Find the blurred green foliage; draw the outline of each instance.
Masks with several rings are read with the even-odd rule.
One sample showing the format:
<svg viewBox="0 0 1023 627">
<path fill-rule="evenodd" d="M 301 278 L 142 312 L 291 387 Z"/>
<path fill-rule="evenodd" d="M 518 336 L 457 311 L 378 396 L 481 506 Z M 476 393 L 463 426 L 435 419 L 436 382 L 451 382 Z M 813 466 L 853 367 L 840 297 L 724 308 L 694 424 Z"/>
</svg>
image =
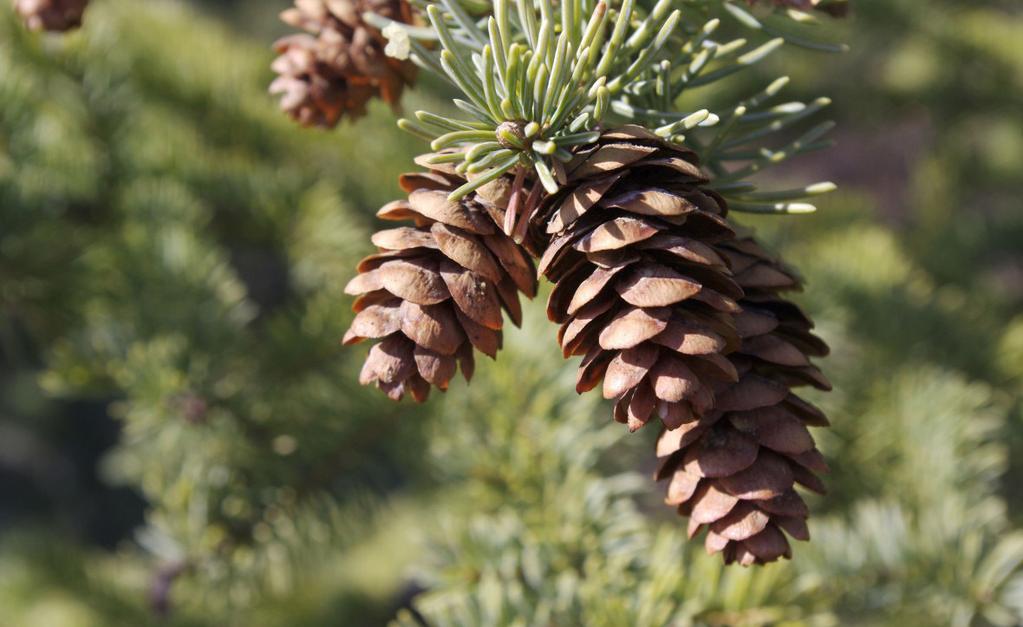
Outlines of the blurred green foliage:
<svg viewBox="0 0 1023 627">
<path fill-rule="evenodd" d="M 460 383 L 424 408 L 392 404 L 355 384 L 361 353 L 336 346 L 351 313 L 341 289 L 368 245 L 373 209 L 400 193 L 393 180 L 422 146 L 395 131 L 390 111 L 378 106 L 367 120 L 329 134 L 298 130 L 267 97 L 269 47 L 244 32 L 269 12 L 265 3 L 218 3 L 214 19 L 176 3 L 96 0 L 84 30 L 63 39 L 30 35 L 0 11 L 0 626 L 196 625 L 440 625 L 1015 625 L 1023 622 L 1023 467 L 1023 308 L 1023 16 L 1014 2 L 855 0 L 852 20 L 832 28 L 852 49 L 841 56 L 791 50 L 748 74 L 749 87 L 784 72 L 802 96 L 831 95 L 839 146 L 769 176 L 834 180 L 843 187 L 812 217 L 750 220 L 805 275 L 809 289 L 800 298 L 834 351 L 823 364 L 837 391 L 812 398 L 828 410 L 834 428 L 816 433 L 832 465 L 828 496 L 813 500 L 812 542 L 798 547 L 794 561 L 754 570 L 726 569 L 683 540 L 684 530 L 649 479 L 652 430 L 627 437 L 593 395 L 579 399 L 536 302 L 521 331 L 508 333 L 500 363 L 481 363 L 471 389 Z M 429 88 L 411 96 L 438 107 Z"/>
</svg>

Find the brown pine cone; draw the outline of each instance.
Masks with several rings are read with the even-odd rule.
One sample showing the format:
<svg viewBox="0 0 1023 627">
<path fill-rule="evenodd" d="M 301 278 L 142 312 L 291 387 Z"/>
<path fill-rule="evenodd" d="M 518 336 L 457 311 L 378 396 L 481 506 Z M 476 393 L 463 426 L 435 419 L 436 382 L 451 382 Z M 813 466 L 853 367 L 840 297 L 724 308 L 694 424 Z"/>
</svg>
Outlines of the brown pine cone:
<svg viewBox="0 0 1023 627">
<path fill-rule="evenodd" d="M 515 325 L 521 324 L 520 292 L 531 298 L 536 294 L 536 273 L 530 256 L 498 227 L 503 219 L 502 195 L 490 193 L 498 186 L 490 185 L 458 201 L 446 200 L 449 192 L 466 182 L 452 170 L 429 164 L 422 158 L 416 161 L 431 171 L 403 175 L 399 180 L 409 199 L 389 203 L 376 214 L 384 220 L 409 220 L 414 224 L 378 232 L 372 237 L 380 252 L 364 259 L 358 266 L 359 274 L 346 286 L 346 293 L 359 296 L 353 307 L 357 314 L 343 341 L 346 346 L 369 338 L 381 340 L 371 348 L 359 379 L 363 385 L 375 384 L 395 401 L 408 392 L 419 402 L 426 400 L 432 385 L 445 391 L 459 364 L 467 381 L 471 378 L 474 366 L 473 348 L 493 358 L 502 344 L 503 308 Z"/>
<path fill-rule="evenodd" d="M 785 533 L 799 540 L 808 540 L 807 506 L 794 488 L 795 483 L 822 494 L 825 486 L 815 474 L 828 469 L 806 427 L 829 425 L 824 413 L 792 392 L 790 388 L 808 384 L 828 391 L 830 384 L 808 358 L 827 354 L 827 346 L 811 333 L 812 323 L 796 305 L 778 295 L 783 291 L 800 288 L 799 280 L 780 261 L 766 253 L 751 237 L 742 237 L 718 246 L 745 292 L 736 323 L 742 346 L 729 357 L 739 375 L 739 381 L 719 391 L 715 411 L 678 429 L 663 432 L 657 444 L 657 456 L 663 459 L 657 479 L 670 479 L 666 501 L 689 519 L 689 538 L 708 528 L 705 545 L 709 553 L 722 552 L 726 563 L 761 564 L 792 555 Z"/>
<path fill-rule="evenodd" d="M 548 317 L 562 325 L 558 337 L 565 355 L 583 355 L 576 387 L 581 394 L 603 382 L 604 397 L 616 400 L 614 417 L 635 431 L 657 415 L 668 429 L 675 429 L 714 409 L 714 390 L 738 377 L 732 363 L 723 356 L 739 345 L 732 318 L 742 292 L 732 278 L 726 262 L 712 245 L 734 236 L 725 218 L 726 204 L 718 195 L 701 187 L 706 181 L 692 152 L 632 125 L 603 134 L 597 143 L 577 150 L 575 158 L 559 174 L 564 180 L 563 191 L 544 201 L 539 210 L 551 239 L 540 262 L 540 271 L 556 284 L 548 304 Z"/>
<path fill-rule="evenodd" d="M 81 26 L 83 14 L 90 0 L 15 0 L 14 5 L 16 12 L 21 16 L 28 28 L 38 31 L 64 32 Z"/>
<path fill-rule="evenodd" d="M 377 96 L 392 105 L 396 105 L 406 84 L 412 83 L 416 69 L 411 63 L 386 56 L 384 51 L 387 41 L 378 30 L 362 21 L 362 14 L 368 11 L 405 23 L 412 22 L 411 8 L 405 0 L 295 0 L 295 7 L 282 12 L 281 20 L 308 33 L 283 37 L 274 44 L 279 56 L 271 66 L 279 76 L 270 84 L 270 93 L 281 95 L 280 108 L 304 126 L 332 128 L 347 115 L 353 120 L 365 114 L 368 101 Z"/>
</svg>

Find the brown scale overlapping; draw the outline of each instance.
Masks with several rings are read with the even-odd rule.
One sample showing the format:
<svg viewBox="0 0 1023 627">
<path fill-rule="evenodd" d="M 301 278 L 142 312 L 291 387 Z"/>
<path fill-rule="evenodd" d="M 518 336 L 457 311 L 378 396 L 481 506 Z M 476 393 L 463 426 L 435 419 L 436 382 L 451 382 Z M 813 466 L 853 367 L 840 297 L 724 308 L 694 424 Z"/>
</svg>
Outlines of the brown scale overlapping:
<svg viewBox="0 0 1023 627">
<path fill-rule="evenodd" d="M 558 172 L 564 191 L 547 199 L 539 209 L 549 242 L 540 262 L 540 271 L 556 285 L 548 303 L 548 317 L 561 324 L 558 339 L 566 356 L 583 355 L 576 386 L 580 394 L 602 383 L 604 396 L 615 401 L 614 417 L 634 431 L 656 417 L 673 430 L 714 409 L 716 389 L 737 378 L 737 371 L 725 355 L 739 346 L 732 317 L 738 310 L 736 299 L 742 295 L 724 258 L 712 246 L 735 235 L 725 219 L 726 205 L 719 196 L 700 187 L 707 181 L 691 151 L 665 141 L 639 127 L 629 126 L 603 134 L 596 144 L 576 150 L 575 159 Z"/>
<path fill-rule="evenodd" d="M 385 220 L 409 221 L 413 224 L 377 232 L 371 239 L 380 251 L 364 259 L 358 266 L 359 274 L 346 286 L 346 293 L 359 296 L 353 307 L 357 314 L 343 341 L 347 345 L 370 339 L 380 340 L 369 351 L 359 383 L 376 385 L 395 401 L 408 392 L 420 403 L 426 399 L 432 386 L 445 391 L 459 364 L 466 381 L 472 377 L 475 349 L 493 358 L 502 344 L 503 309 L 515 325 L 521 324 L 520 292 L 531 298 L 536 292 L 535 268 L 529 255 L 497 226 L 503 221 L 502 195 L 494 184 L 458 201 L 446 200 L 449 192 L 466 182 L 452 170 L 434 165 L 437 169 L 401 176 L 400 183 L 409 198 L 386 205 L 376 215 Z M 426 157 L 417 160 L 426 167 Z"/>
<path fill-rule="evenodd" d="M 792 555 L 787 536 L 808 541 L 807 506 L 795 489 L 796 484 L 822 494 L 825 487 L 816 474 L 828 469 L 807 427 L 829 425 L 823 413 L 791 391 L 794 387 L 809 385 L 826 390 L 831 386 L 809 358 L 826 355 L 828 346 L 811 333 L 812 322 L 796 305 L 780 296 L 782 292 L 800 287 L 796 275 L 749 237 L 741 237 L 716 247 L 728 262 L 745 294 L 739 302 L 743 310 L 734 317 L 741 342 L 739 349 L 728 356 L 739 376 L 738 381 L 719 390 L 715 410 L 679 428 L 661 433 L 656 452 L 662 462 L 656 478 L 668 480 L 667 503 L 677 507 L 680 514 L 689 517 L 688 534 L 692 538 L 706 528 L 705 546 L 710 553 L 722 553 L 726 563 L 761 564 Z"/>
</svg>

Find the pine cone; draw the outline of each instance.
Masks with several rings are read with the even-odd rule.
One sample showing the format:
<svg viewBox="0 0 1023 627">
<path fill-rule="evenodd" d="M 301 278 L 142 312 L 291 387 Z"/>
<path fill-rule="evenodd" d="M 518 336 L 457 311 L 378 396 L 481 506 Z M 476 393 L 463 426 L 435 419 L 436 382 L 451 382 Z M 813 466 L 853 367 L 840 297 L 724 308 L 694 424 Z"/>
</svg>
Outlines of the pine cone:
<svg viewBox="0 0 1023 627">
<path fill-rule="evenodd" d="M 565 180 L 564 189 L 540 206 L 547 233 L 553 235 L 540 262 L 540 271 L 556 284 L 548 304 L 548 316 L 561 325 L 558 338 L 565 356 L 584 355 L 578 374 L 577 389 L 581 394 L 603 382 L 604 397 L 616 400 L 614 417 L 634 431 L 657 415 L 668 429 L 677 429 L 714 409 L 714 390 L 738 377 L 734 367 L 724 355 L 739 346 L 732 318 L 741 292 L 724 260 L 711 246 L 735 235 L 725 219 L 726 205 L 716 193 L 700 188 L 706 181 L 693 152 L 664 140 L 639 127 L 629 126 L 603 134 L 596 144 L 580 149 L 559 175 Z"/>
<path fill-rule="evenodd" d="M 848 15 L 849 9 L 849 4 L 848 0 L 771 0 L 775 6 L 784 7 L 789 7 L 804 11 L 816 10 L 824 12 L 836 17 L 844 17 Z M 760 0 L 746 0 L 750 6 L 757 4 Z"/>
<path fill-rule="evenodd" d="M 447 201 L 448 193 L 465 182 L 454 170 L 428 164 L 423 157 L 416 161 L 431 171 L 402 175 L 400 185 L 409 194 L 407 200 L 389 203 L 376 214 L 384 220 L 410 220 L 415 224 L 377 232 L 372 238 L 379 252 L 364 259 L 357 268 L 360 273 L 346 286 L 346 293 L 359 296 L 353 307 L 357 314 L 343 341 L 346 346 L 370 338 L 382 340 L 371 348 L 360 377 L 360 384 L 375 384 L 396 401 L 407 391 L 420 403 L 427 398 L 431 385 L 445 391 L 459 364 L 466 381 L 471 378 L 474 366 L 473 348 L 493 358 L 502 344 L 503 308 L 517 327 L 522 321 L 518 292 L 532 298 L 536 292 L 536 275 L 531 257 L 497 226 L 503 221 L 503 187 L 492 183 L 459 201 Z"/>
<path fill-rule="evenodd" d="M 83 14 L 90 0 L 15 0 L 14 6 L 16 11 L 24 20 L 29 29 L 38 31 L 43 30 L 57 32 L 64 32 L 81 26 Z"/>
<path fill-rule="evenodd" d="M 719 391 L 716 410 L 675 430 L 662 432 L 656 453 L 663 461 L 656 478 L 670 479 L 666 502 L 688 518 L 690 539 L 707 526 L 706 549 L 711 553 L 722 552 L 726 563 L 738 562 L 745 566 L 773 561 L 792 555 L 785 533 L 799 540 L 808 540 L 807 506 L 794 489 L 794 483 L 822 494 L 825 486 L 814 473 L 828 470 L 806 427 L 829 425 L 824 413 L 792 392 L 790 388 L 808 384 L 828 391 L 830 384 L 808 358 L 827 354 L 827 346 L 809 331 L 813 324 L 795 304 L 778 296 L 783 291 L 799 288 L 799 280 L 780 262 L 766 253 L 752 238 L 744 237 L 718 245 L 718 251 L 726 258 L 745 294 L 735 322 L 742 344 L 729 358 L 739 375 L 739 381 Z"/>
<path fill-rule="evenodd" d="M 368 101 L 377 96 L 392 105 L 396 105 L 406 84 L 411 83 L 415 76 L 415 68 L 411 63 L 386 56 L 384 51 L 387 41 L 378 30 L 362 21 L 362 13 L 369 11 L 397 21 L 409 23 L 412 19 L 411 8 L 405 0 L 295 0 L 295 7 L 280 14 L 283 21 L 308 33 L 283 37 L 274 44 L 279 56 L 271 67 L 280 75 L 271 83 L 270 93 L 281 95 L 280 108 L 304 126 L 334 127 L 346 115 L 354 119 L 365 114 Z"/>
</svg>

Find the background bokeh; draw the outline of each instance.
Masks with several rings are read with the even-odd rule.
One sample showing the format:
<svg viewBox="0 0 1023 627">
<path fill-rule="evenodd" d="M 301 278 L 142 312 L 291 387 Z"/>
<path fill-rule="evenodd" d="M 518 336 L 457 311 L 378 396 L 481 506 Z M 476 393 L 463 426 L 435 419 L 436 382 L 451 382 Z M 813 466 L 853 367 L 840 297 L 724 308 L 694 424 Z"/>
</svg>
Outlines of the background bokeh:
<svg viewBox="0 0 1023 627">
<path fill-rule="evenodd" d="M 790 97 L 832 96 L 837 146 L 770 173 L 781 183 L 828 179 L 841 184 L 813 216 L 747 219 L 802 272 L 809 288 L 799 297 L 834 350 L 822 365 L 837 391 L 812 397 L 828 411 L 834 429 L 816 434 L 832 466 L 828 496 L 811 501 L 813 542 L 796 548 L 795 561 L 754 570 L 726 569 L 683 541 L 683 530 L 649 478 L 652 429 L 627 437 L 598 399 L 573 394 L 574 364 L 562 362 L 540 301 L 529 306 L 523 330 L 508 332 L 500 362 L 480 363 L 471 389 L 461 383 L 423 407 L 392 403 L 355 383 L 363 351 L 337 345 L 351 315 L 343 287 L 369 243 L 375 208 L 400 194 L 394 178 L 423 146 L 394 127 L 392 112 L 377 103 L 368 118 L 330 133 L 301 130 L 278 112 L 265 90 L 281 1 L 93 1 L 84 30 L 61 39 L 25 33 L 4 6 L 0 13 L 0 627 L 381 625 L 386 623 L 452 625 L 1023 625 L 1023 6 L 1018 1 L 854 0 L 854 14 L 830 34 L 852 47 L 845 55 L 786 50 L 730 86 L 738 93 L 780 73 L 793 76 Z M 428 80 L 406 100 L 406 108 L 443 108 L 443 89 Z"/>
</svg>

